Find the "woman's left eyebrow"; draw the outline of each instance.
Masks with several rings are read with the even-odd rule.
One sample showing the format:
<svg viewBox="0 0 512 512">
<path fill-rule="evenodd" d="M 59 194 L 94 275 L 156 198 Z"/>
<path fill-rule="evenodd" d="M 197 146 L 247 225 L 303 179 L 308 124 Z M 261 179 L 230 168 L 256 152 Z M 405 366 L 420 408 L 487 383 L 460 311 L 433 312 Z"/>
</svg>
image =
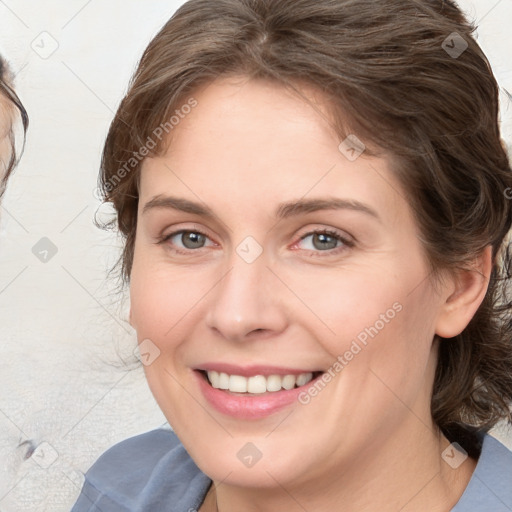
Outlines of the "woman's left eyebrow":
<svg viewBox="0 0 512 512">
<path fill-rule="evenodd" d="M 381 218 L 375 210 L 369 206 L 357 200 L 337 198 L 311 198 L 281 203 L 276 210 L 275 217 L 281 219 L 322 210 L 338 210 L 342 209 L 356 211 L 363 213 L 381 221 Z M 216 216 L 210 208 L 204 204 L 186 199 L 172 196 L 157 195 L 145 204 L 143 210 L 143 214 L 153 209 L 172 209 L 209 218 L 216 218 Z"/>
<path fill-rule="evenodd" d="M 309 199 L 301 199 L 296 201 L 281 203 L 276 212 L 276 217 L 281 218 L 286 218 L 291 216 L 314 212 L 322 210 L 350 210 L 360 212 L 375 218 L 380 221 L 382 220 L 376 211 L 368 205 L 356 200 L 339 198 L 313 198 Z"/>
</svg>

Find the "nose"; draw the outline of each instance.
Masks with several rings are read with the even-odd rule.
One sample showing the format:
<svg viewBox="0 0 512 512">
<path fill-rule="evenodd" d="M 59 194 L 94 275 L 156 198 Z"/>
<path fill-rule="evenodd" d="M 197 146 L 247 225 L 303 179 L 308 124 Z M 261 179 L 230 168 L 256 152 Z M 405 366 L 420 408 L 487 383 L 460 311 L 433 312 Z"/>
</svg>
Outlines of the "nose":
<svg viewBox="0 0 512 512">
<path fill-rule="evenodd" d="M 247 341 L 251 339 L 271 337 L 285 330 L 287 325 L 287 317 L 278 280 L 273 273 L 267 266 L 263 255 L 251 263 L 245 261 L 234 253 L 230 269 L 212 291 L 206 318 L 207 326 L 220 336 L 231 341 Z"/>
</svg>

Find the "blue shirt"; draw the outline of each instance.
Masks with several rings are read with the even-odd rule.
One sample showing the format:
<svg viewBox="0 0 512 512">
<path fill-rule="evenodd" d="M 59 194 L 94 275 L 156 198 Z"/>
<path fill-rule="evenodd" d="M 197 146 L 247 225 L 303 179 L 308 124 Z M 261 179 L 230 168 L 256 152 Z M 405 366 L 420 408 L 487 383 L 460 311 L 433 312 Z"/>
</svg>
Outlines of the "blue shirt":
<svg viewBox="0 0 512 512">
<path fill-rule="evenodd" d="M 174 433 L 169 430 L 161 428 L 128 439 L 117 444 L 105 452 L 87 472 L 81 493 L 71 512 L 196 512 L 200 507 L 211 484 L 211 480 L 196 466 Z M 465 491 L 452 512 L 512 512 L 512 452 L 491 436 L 484 434 L 481 453 L 476 468 Z"/>
</svg>

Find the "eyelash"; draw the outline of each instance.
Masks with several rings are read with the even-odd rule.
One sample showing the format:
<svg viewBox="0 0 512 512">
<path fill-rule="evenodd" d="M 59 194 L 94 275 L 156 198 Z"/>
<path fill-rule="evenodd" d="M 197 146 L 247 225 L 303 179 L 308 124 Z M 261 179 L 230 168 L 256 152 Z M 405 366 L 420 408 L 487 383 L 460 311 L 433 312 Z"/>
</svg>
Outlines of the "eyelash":
<svg viewBox="0 0 512 512">
<path fill-rule="evenodd" d="M 342 243 L 343 245 L 336 248 L 323 251 L 319 250 L 307 250 L 305 251 L 315 256 L 319 256 L 323 253 L 330 255 L 338 254 L 340 252 L 355 246 L 354 242 L 344 237 L 336 231 L 328 229 L 317 229 L 310 231 L 300 237 L 299 241 L 294 243 L 294 246 L 306 238 L 316 234 L 321 234 L 329 236 Z M 159 238 L 157 242 L 158 245 L 162 245 L 166 243 L 175 236 L 186 233 L 191 233 L 198 234 L 210 239 L 208 235 L 199 229 L 182 229 L 170 233 Z M 186 255 L 191 255 L 189 254 L 205 247 L 203 247 L 196 249 L 186 249 L 186 250 L 174 248 L 170 249 L 176 253 Z"/>
<path fill-rule="evenodd" d="M 199 229 L 182 229 L 170 233 L 161 237 L 157 242 L 158 245 L 162 245 L 168 242 L 169 240 L 177 235 L 185 233 L 193 233 L 201 235 L 209 239 L 208 235 Z M 191 255 L 189 254 L 198 250 L 198 249 L 184 249 L 186 250 L 173 248 L 171 250 L 176 253 L 186 255 Z M 203 249 L 205 247 L 199 248 L 199 249 Z"/>
<path fill-rule="evenodd" d="M 337 241 L 341 242 L 342 245 L 333 249 L 323 250 L 325 251 L 317 250 L 305 250 L 309 253 L 314 256 L 322 257 L 322 253 L 327 256 L 339 254 L 341 252 L 354 247 L 355 243 L 347 238 L 343 236 L 338 232 L 334 230 L 328 229 L 314 229 L 301 236 L 299 242 L 303 241 L 306 238 L 318 234 L 326 235 L 333 238 Z M 294 244 L 295 246 L 298 242 Z"/>
</svg>

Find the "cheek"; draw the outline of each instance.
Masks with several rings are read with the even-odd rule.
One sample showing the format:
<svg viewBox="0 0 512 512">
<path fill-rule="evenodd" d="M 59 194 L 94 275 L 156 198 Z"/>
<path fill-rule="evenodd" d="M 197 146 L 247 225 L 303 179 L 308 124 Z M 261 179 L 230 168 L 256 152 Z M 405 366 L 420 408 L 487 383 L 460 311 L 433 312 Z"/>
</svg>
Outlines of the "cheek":
<svg viewBox="0 0 512 512">
<path fill-rule="evenodd" d="M 171 339 L 175 337 L 170 335 L 193 313 L 194 308 L 211 287 L 207 273 L 203 271 L 199 272 L 195 269 L 190 268 L 170 268 L 164 263 L 148 257 L 144 254 L 138 254 L 136 249 L 130 281 L 131 316 L 132 324 L 139 334 L 139 341 L 142 336 L 155 338 L 155 343 L 167 338 Z"/>
<path fill-rule="evenodd" d="M 418 288 L 412 295 L 398 290 L 379 301 L 373 302 L 366 307 L 366 325 L 362 328 L 351 322 L 350 332 L 351 346 L 345 354 L 345 359 L 352 358 L 346 369 L 346 376 L 351 388 L 358 390 L 358 399 L 364 404 L 373 404 L 373 415 L 385 417 L 388 411 L 393 411 L 397 418 L 418 407 L 421 415 L 429 410 L 429 400 L 431 384 L 432 345 L 434 334 L 434 317 L 430 291 L 427 286 Z M 352 351 L 358 351 L 357 355 L 351 356 Z"/>
<path fill-rule="evenodd" d="M 186 279 L 177 271 L 174 276 L 169 272 L 162 272 L 154 262 L 146 261 L 142 258 L 135 258 L 130 279 L 131 322 L 136 331 L 139 343 L 146 343 L 150 353 L 156 355 L 152 362 L 143 366 L 148 384 L 157 402 L 171 424 L 180 425 L 179 419 L 187 415 L 186 407 L 189 401 L 178 399 L 183 396 L 184 369 L 176 363 L 181 359 L 180 352 L 182 343 L 190 334 L 193 307 L 201 294 L 190 284 L 190 279 Z"/>
<path fill-rule="evenodd" d="M 389 269 L 381 274 L 374 267 L 360 265 L 356 269 L 354 265 L 349 269 L 344 268 L 334 269 L 312 269 L 307 275 L 301 272 L 281 270 L 280 274 L 296 297 L 288 293 L 288 302 L 294 314 L 294 321 L 302 324 L 307 327 L 313 337 L 328 345 L 329 353 L 337 356 L 349 349 L 352 341 L 358 339 L 363 345 L 378 333 L 390 330 L 390 324 L 398 322 L 406 287 L 402 281 Z"/>
<path fill-rule="evenodd" d="M 348 394 L 361 403 L 367 403 L 378 398 L 382 401 L 396 400 L 398 396 L 405 403 L 412 403 L 425 382 L 426 372 L 430 357 L 435 321 L 435 298 L 427 281 L 422 282 L 424 274 L 422 266 L 419 261 L 417 267 L 400 268 L 389 265 L 386 271 L 369 267 L 352 268 L 348 271 L 324 272 L 318 271 L 307 279 L 295 274 L 287 275 L 287 282 L 307 308 L 297 309 L 295 319 L 308 329 L 311 336 L 319 342 L 332 359 L 333 373 L 345 376 L 337 382 L 341 385 L 340 392 Z"/>
</svg>

